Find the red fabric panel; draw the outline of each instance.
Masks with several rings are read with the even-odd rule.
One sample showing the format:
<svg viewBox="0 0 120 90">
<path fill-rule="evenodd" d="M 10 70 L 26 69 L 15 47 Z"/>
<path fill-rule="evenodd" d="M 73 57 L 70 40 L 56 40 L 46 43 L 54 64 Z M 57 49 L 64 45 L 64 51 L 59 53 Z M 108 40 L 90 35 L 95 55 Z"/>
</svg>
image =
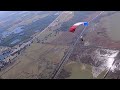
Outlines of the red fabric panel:
<svg viewBox="0 0 120 90">
<path fill-rule="evenodd" d="M 72 32 L 74 32 L 77 27 L 78 26 L 73 26 L 71 27 L 70 27 L 69 31 Z"/>
</svg>

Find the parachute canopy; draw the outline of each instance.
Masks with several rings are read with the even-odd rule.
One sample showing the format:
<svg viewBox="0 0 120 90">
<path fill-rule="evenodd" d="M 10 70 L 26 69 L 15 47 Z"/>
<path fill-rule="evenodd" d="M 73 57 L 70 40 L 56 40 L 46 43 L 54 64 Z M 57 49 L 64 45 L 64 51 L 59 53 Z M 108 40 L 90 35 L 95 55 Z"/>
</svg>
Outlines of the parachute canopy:
<svg viewBox="0 0 120 90">
<path fill-rule="evenodd" d="M 79 25 L 81 25 L 88 26 L 88 22 L 79 22 L 77 23 L 76 23 L 72 26 L 71 26 L 69 30 L 70 32 L 74 32 Z"/>
</svg>

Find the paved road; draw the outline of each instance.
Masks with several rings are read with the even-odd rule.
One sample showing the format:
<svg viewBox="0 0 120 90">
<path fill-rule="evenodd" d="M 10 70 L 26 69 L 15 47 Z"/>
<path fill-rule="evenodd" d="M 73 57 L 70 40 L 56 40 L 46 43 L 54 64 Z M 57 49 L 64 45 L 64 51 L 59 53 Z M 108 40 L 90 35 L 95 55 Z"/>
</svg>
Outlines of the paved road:
<svg viewBox="0 0 120 90">
<path fill-rule="evenodd" d="M 72 52 L 74 49 L 74 48 L 82 35 L 86 29 L 86 27 L 84 27 L 84 28 L 80 34 L 77 38 L 76 42 L 74 43 L 72 47 L 71 46 L 67 53 L 68 54 L 64 55 L 60 63 L 55 71 L 54 73 L 53 71 L 53 76 L 50 78 L 55 79 L 56 79 L 58 75 L 63 67 L 65 63 L 66 61 L 67 63 L 67 61 L 72 53 Z M 103 11 L 97 15 L 92 19 L 87 23 L 90 23 L 91 22 L 103 13 L 105 12 Z"/>
</svg>

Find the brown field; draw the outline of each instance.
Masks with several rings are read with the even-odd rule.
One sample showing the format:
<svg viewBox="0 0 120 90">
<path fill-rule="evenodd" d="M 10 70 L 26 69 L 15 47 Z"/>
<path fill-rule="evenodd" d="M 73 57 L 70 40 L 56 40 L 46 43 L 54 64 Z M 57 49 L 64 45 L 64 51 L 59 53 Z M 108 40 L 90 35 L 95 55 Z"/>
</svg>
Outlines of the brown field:
<svg viewBox="0 0 120 90">
<path fill-rule="evenodd" d="M 94 27 L 91 27 L 91 33 L 88 33 L 85 38 L 88 42 L 89 40 L 89 44 L 90 42 L 92 46 L 93 45 L 99 46 L 105 48 L 118 49 L 120 48 L 119 33 L 119 25 L 115 26 L 117 25 L 114 23 L 118 22 L 116 23 L 120 23 L 117 21 L 120 21 L 119 19 L 116 21 L 116 17 L 120 16 L 120 14 L 118 13 L 116 13 L 110 16 L 107 16 L 102 18 L 99 23 L 98 22 L 94 29 L 94 32 L 92 28 Z M 116 38 L 117 40 L 117 41 L 115 40 Z"/>
<path fill-rule="evenodd" d="M 80 33 L 82 29 L 78 29 L 74 34 L 69 32 L 63 32 L 55 33 L 54 29 L 55 30 L 59 28 L 60 28 L 61 24 L 58 24 L 57 22 L 53 22 L 50 26 L 50 28 L 47 27 L 44 32 L 36 34 L 38 35 L 38 41 L 40 41 L 41 42 L 36 42 L 37 40 L 31 44 L 21 55 L 17 57 L 16 62 L 11 66 L 5 70 L 1 72 L 0 73 L 1 78 L 8 78 L 13 79 L 11 78 L 16 78 L 20 79 L 21 78 L 25 79 L 34 78 L 40 78 L 38 79 L 45 78 L 50 78 L 56 67 L 61 60 L 64 55 L 71 44 L 70 44 L 74 39 L 77 35 L 77 33 Z M 80 61 L 83 59 L 82 55 L 86 57 L 89 56 L 86 52 L 90 51 L 89 52 L 90 55 L 93 49 L 89 50 L 90 48 L 90 46 L 97 46 L 97 45 L 104 48 L 109 45 L 110 47 L 111 45 L 112 44 L 106 41 L 107 39 L 109 42 L 109 38 L 106 35 L 108 34 L 104 33 L 106 29 L 101 25 L 103 25 L 102 21 L 101 23 L 97 24 L 98 25 L 96 29 L 98 30 L 96 31 L 93 31 L 92 31 L 86 35 L 85 40 L 86 42 L 87 40 L 89 44 L 88 47 L 86 47 L 81 43 L 77 44 L 76 48 L 75 49 L 70 57 L 68 62 L 67 63 L 64 67 L 60 75 L 59 74 L 59 78 L 72 79 L 83 79 L 85 78 L 90 79 L 94 78 L 92 73 L 92 69 L 93 67 L 91 64 L 83 63 Z M 61 20 L 59 22 L 60 23 L 62 23 L 70 19 L 75 14 L 71 14 L 70 16 L 70 13 L 66 14 L 67 13 L 62 13 L 57 19 Z M 97 77 L 98 78 L 103 78 L 104 74 L 105 76 L 106 71 L 102 71 Z M 101 13 L 99 12 L 96 13 L 90 16 L 91 17 L 85 20 L 90 20 L 90 18 L 94 17 L 97 13 Z M 98 35 L 98 33 L 99 32 L 96 32 L 98 31 L 101 32 L 103 33 Z M 77 55 L 81 56 L 80 57 L 80 59 L 77 58 Z M 90 58 L 86 58 L 86 62 L 88 59 L 88 62 Z M 92 27 L 87 28 L 92 30 Z M 44 43 L 41 43 L 42 39 Z M 97 49 L 97 47 L 93 48 L 96 49 Z M 31 21 L 26 21 L 29 22 Z M 46 37 L 47 35 L 47 39 Z"/>
<path fill-rule="evenodd" d="M 74 64 L 70 64 L 66 65 L 66 71 L 67 69 L 70 73 L 71 72 L 70 78 L 69 76 L 67 79 L 88 79 L 93 78 L 91 71 L 91 67 L 88 65 L 86 65 L 78 63 L 72 63 Z"/>
<path fill-rule="evenodd" d="M 65 50 L 68 47 L 66 46 L 60 46 L 56 45 L 58 46 L 48 44 L 48 45 L 41 44 L 35 43 L 37 44 L 33 44 L 25 50 L 24 54 L 18 57 L 17 62 L 13 65 L 14 67 L 8 71 L 3 75 L 0 77 L 5 78 L 11 78 L 9 79 L 16 78 L 29 78 L 27 77 L 34 78 L 38 78 L 39 74 L 40 74 L 44 71 L 42 70 L 45 70 L 47 65 L 45 65 L 49 62 L 51 63 L 50 65 L 56 64 L 60 61 L 64 54 Z M 21 62 L 16 65 L 15 64 L 19 61 Z M 31 76 L 33 75 L 34 77 Z"/>
<path fill-rule="evenodd" d="M 59 25 L 57 26 L 51 27 L 54 28 L 50 30 L 47 28 L 43 33 L 42 31 L 42 35 L 40 32 L 39 40 L 43 40 L 44 38 L 44 44 L 43 44 L 36 42 L 33 43 L 28 47 L 27 48 L 20 56 L 18 56 L 16 61 L 13 65 L 9 67 L 5 70 L 1 72 L 0 73 L 1 78 L 10 78 L 8 79 L 16 78 L 20 78 L 18 79 L 23 78 L 50 78 L 50 76 L 53 71 L 55 67 L 60 61 L 61 59 L 64 55 L 64 53 L 68 47 L 67 45 L 58 45 L 50 43 L 52 41 L 61 35 L 61 33 L 60 33 L 55 36 L 55 33 L 52 31 L 56 29 L 56 27 L 58 28 L 61 26 Z M 52 33 L 50 37 L 45 40 L 45 37 L 50 34 L 51 33 Z M 61 22 L 64 22 L 64 18 L 63 21 Z M 62 18 L 61 16 L 60 18 Z"/>
<path fill-rule="evenodd" d="M 119 21 L 120 14 L 119 12 L 108 16 L 106 16 L 100 19 L 101 20 L 97 23 L 93 23 L 93 26 L 91 26 L 87 28 L 89 31 L 84 37 L 84 42 L 82 43 L 78 42 L 78 43 L 74 49 L 70 57 L 69 58 L 68 62 L 65 64 L 64 68 L 63 68 L 58 76 L 58 78 L 62 78 L 67 79 L 71 78 L 72 79 L 84 79 L 82 78 L 88 79 L 97 78 L 95 79 L 100 79 L 104 78 L 104 77 L 109 69 L 102 69 L 97 66 L 95 66 L 95 63 L 100 59 L 94 59 L 95 54 L 92 52 L 98 49 L 102 50 L 103 49 L 112 50 L 110 51 L 118 50 L 118 51 L 120 50 L 119 31 L 119 24 L 118 26 L 120 19 Z M 98 71 L 99 72 L 101 72 L 96 76 L 98 77 L 93 77 L 93 72 L 92 74 L 93 67 L 99 68 Z M 116 76 L 115 72 L 119 73 L 119 71 L 114 72 L 110 72 L 107 78 L 112 78 L 110 77 L 116 78 L 118 77 L 118 73 Z M 108 12 L 106 12 L 102 15 L 107 15 Z M 87 41 L 88 45 L 86 47 L 85 44 Z M 93 27 L 94 25 L 94 29 L 93 31 Z M 79 57 L 79 58 L 77 57 L 78 55 Z M 111 74 L 112 73 L 114 74 Z"/>
</svg>

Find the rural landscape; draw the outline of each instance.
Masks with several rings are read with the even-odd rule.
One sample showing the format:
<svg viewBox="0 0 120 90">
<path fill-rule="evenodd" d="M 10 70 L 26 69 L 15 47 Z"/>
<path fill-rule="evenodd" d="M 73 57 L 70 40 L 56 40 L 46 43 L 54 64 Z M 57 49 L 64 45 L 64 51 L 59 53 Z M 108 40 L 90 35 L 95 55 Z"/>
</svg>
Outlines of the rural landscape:
<svg viewBox="0 0 120 90">
<path fill-rule="evenodd" d="M 119 25 L 120 21 L 119 16 L 120 18 L 120 11 L 0 11 L 1 16 L 0 17 L 0 79 L 119 79 L 120 73 L 120 45 L 120 27 Z M 88 26 L 81 25 L 73 32 L 69 31 L 70 27 L 78 22 L 88 22 Z M 84 40 L 81 40 L 81 36 L 82 38 Z"/>
</svg>

